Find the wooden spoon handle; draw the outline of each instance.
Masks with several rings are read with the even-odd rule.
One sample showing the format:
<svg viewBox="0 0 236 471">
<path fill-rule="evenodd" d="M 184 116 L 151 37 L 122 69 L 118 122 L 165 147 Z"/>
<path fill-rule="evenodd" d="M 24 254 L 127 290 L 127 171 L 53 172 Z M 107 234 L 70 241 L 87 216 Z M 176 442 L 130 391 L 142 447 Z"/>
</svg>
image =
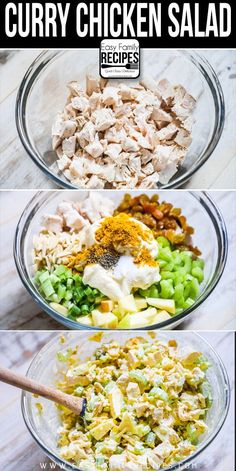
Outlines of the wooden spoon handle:
<svg viewBox="0 0 236 471">
<path fill-rule="evenodd" d="M 62 405 L 66 407 L 78 415 L 83 416 L 85 412 L 86 408 L 86 400 L 83 398 L 75 397 L 52 388 L 41 384 L 29 378 L 19 374 L 15 373 L 9 369 L 0 366 L 0 381 L 4 382 L 13 386 L 48 399 Z"/>
</svg>

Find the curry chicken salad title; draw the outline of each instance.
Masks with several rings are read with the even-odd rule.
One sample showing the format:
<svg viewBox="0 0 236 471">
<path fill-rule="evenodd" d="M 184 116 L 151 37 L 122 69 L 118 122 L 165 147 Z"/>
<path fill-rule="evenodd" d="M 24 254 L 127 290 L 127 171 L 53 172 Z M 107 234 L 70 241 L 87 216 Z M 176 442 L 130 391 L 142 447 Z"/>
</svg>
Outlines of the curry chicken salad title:
<svg viewBox="0 0 236 471">
<path fill-rule="evenodd" d="M 36 2 L 10 2 L 6 4 L 4 11 L 5 35 L 10 38 L 17 36 L 24 38 L 28 36 L 35 37 L 66 37 L 73 23 L 77 37 L 126 38 L 161 37 L 164 31 L 172 38 L 181 37 L 228 37 L 231 33 L 231 7 L 229 3 L 209 3 L 205 2 L 199 3 L 181 3 L 173 2 L 167 5 L 152 2 L 146 3 L 140 2 L 136 3 L 100 2 L 57 3 L 49 2 L 40 3 Z M 165 17 L 163 12 L 165 6 Z"/>
</svg>

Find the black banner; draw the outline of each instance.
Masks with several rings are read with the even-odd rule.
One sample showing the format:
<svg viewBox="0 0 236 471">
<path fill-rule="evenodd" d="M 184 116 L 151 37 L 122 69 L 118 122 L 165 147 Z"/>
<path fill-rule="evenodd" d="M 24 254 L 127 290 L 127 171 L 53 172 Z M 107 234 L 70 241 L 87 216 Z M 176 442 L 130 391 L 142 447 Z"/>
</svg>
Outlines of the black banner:
<svg viewBox="0 0 236 471">
<path fill-rule="evenodd" d="M 171 1 L 163 0 L 159 2 L 79 2 L 75 1 L 67 2 L 10 2 L 1 0 L 0 5 L 0 48 L 85 48 L 98 47 L 103 38 L 116 39 L 120 38 L 139 39 L 140 46 L 146 48 L 236 48 L 234 25 L 235 15 L 235 1 L 223 2 L 218 1 L 210 2 L 203 0 L 196 2 Z"/>
</svg>

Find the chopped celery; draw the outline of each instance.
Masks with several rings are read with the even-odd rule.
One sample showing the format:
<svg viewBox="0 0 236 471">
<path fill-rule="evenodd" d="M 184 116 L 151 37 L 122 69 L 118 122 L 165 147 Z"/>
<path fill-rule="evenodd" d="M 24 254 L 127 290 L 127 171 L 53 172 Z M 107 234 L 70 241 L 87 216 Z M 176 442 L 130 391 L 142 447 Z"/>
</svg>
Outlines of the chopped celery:
<svg viewBox="0 0 236 471">
<path fill-rule="evenodd" d="M 69 315 L 74 317 L 78 317 L 77 316 L 81 315 L 81 309 L 75 305 L 73 305 L 69 310 Z"/>
<path fill-rule="evenodd" d="M 140 424 L 136 426 L 136 434 L 141 438 L 146 435 L 151 431 L 151 429 L 149 425 L 141 424 Z"/>
<path fill-rule="evenodd" d="M 62 275 L 66 273 L 67 269 L 65 266 L 61 265 L 58 266 L 57 265 L 54 271 L 54 274 L 59 277 Z"/>
<path fill-rule="evenodd" d="M 66 351 L 62 352 L 58 352 L 57 355 L 57 359 L 62 362 L 64 362 L 68 361 L 71 357 L 73 353 L 73 349 L 72 348 L 68 348 Z"/>
<path fill-rule="evenodd" d="M 58 278 L 53 272 L 50 276 L 50 280 L 53 286 L 57 284 L 59 281 L 60 283 L 60 278 Z"/>
<path fill-rule="evenodd" d="M 149 393 L 149 395 L 161 400 L 165 402 L 169 401 L 168 400 L 168 395 L 165 391 L 158 387 L 153 387 Z"/>
<path fill-rule="evenodd" d="M 58 293 L 57 291 L 58 297 L 60 300 L 60 301 L 65 297 L 66 291 L 66 286 L 62 284 L 59 284 L 58 289 Z"/>
<path fill-rule="evenodd" d="M 153 448 L 155 447 L 156 435 L 155 433 L 151 432 L 149 432 L 145 439 L 145 443 L 150 447 Z"/>
<path fill-rule="evenodd" d="M 209 383 L 210 382 L 204 381 L 201 385 L 200 387 L 202 395 L 205 397 L 207 405 L 207 407 L 210 407 L 212 403 L 213 398 L 212 397 L 212 392 L 211 387 Z"/>
<path fill-rule="evenodd" d="M 160 281 L 161 291 L 161 297 L 165 299 L 171 299 L 174 293 L 173 284 L 172 280 L 162 280 Z"/>
<path fill-rule="evenodd" d="M 157 289 L 156 285 L 152 285 L 149 289 L 148 292 L 149 290 L 149 297 L 154 298 L 158 297 L 159 296 L 158 287 Z"/>
<path fill-rule="evenodd" d="M 167 238 L 163 237 L 164 236 L 159 236 L 157 239 L 158 244 L 162 246 L 163 247 L 170 247 L 170 243 Z"/>
<path fill-rule="evenodd" d="M 37 272 L 34 281 L 37 286 L 40 293 L 47 301 L 51 301 L 52 305 L 56 304 L 68 310 L 68 318 L 75 320 L 81 315 L 88 314 L 105 298 L 97 289 L 94 289 L 87 285 L 83 285 L 82 277 L 77 273 L 73 273 L 72 270 L 62 265 L 54 266 L 54 269 L 50 271 L 45 269 Z"/>
<path fill-rule="evenodd" d="M 187 298 L 183 305 L 184 309 L 188 309 L 189 308 L 194 304 L 194 300 L 190 298 Z"/>
<path fill-rule="evenodd" d="M 194 268 L 198 267 L 203 270 L 204 268 L 205 263 L 203 259 L 199 258 L 195 259 L 197 260 L 193 260 L 192 265 L 193 269 Z"/>
<path fill-rule="evenodd" d="M 203 270 L 200 267 L 196 266 L 197 267 L 193 267 L 191 273 L 194 277 L 194 278 L 198 278 L 197 279 L 200 284 L 203 280 L 204 278 Z"/>
<path fill-rule="evenodd" d="M 45 280 L 41 286 L 42 288 L 42 290 L 45 295 L 46 299 L 48 299 L 51 295 L 55 293 L 53 286 L 49 278 Z"/>
<path fill-rule="evenodd" d="M 167 270 L 166 271 L 166 266 L 164 271 L 163 269 L 162 273 L 161 271 L 161 276 L 162 280 L 166 280 L 173 279 L 174 281 L 175 277 L 175 273 Z"/>
<path fill-rule="evenodd" d="M 43 271 L 41 275 L 39 271 L 38 274 L 38 279 L 41 284 L 42 284 L 48 279 L 50 279 L 50 275 L 48 271 L 44 271 L 44 273 Z"/>
<path fill-rule="evenodd" d="M 172 250 L 168 247 L 164 248 L 159 248 L 158 258 L 159 258 L 167 262 L 171 262 L 172 260 L 171 251 Z"/>
<path fill-rule="evenodd" d="M 146 386 L 148 383 L 148 381 L 146 377 L 141 371 L 142 370 L 135 369 L 137 370 L 134 370 L 129 373 L 129 377 L 134 380 L 138 382 L 140 384 L 144 386 Z"/>
<path fill-rule="evenodd" d="M 148 298 L 155 298 L 172 299 L 175 301 L 176 309 L 176 314 L 180 313 L 185 309 L 187 309 L 193 305 L 200 291 L 200 285 L 204 279 L 204 263 L 203 259 L 198 258 L 190 251 L 182 251 L 171 246 L 170 242 L 164 237 L 162 236 L 157 238 L 159 249 L 157 260 L 159 264 L 161 279 L 159 282 L 145 290 L 139 289 L 138 294 L 143 297 Z"/>
</svg>

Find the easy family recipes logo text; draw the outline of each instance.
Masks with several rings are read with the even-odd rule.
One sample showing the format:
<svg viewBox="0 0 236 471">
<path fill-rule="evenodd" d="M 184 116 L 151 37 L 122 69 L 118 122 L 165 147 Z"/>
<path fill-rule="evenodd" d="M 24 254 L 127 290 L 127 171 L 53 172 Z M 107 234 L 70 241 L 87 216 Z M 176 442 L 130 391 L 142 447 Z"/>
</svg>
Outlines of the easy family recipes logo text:
<svg viewBox="0 0 236 471">
<path fill-rule="evenodd" d="M 232 14 L 230 2 L 209 2 L 205 1 L 197 2 L 170 2 L 166 0 L 158 3 L 152 2 L 40 2 L 1 2 L 0 8 L 1 12 L 1 36 L 7 38 L 65 38 L 69 37 L 78 38 L 141 38 L 159 38 L 163 36 L 171 38 L 226 38 L 230 36 L 232 27 Z"/>
</svg>

